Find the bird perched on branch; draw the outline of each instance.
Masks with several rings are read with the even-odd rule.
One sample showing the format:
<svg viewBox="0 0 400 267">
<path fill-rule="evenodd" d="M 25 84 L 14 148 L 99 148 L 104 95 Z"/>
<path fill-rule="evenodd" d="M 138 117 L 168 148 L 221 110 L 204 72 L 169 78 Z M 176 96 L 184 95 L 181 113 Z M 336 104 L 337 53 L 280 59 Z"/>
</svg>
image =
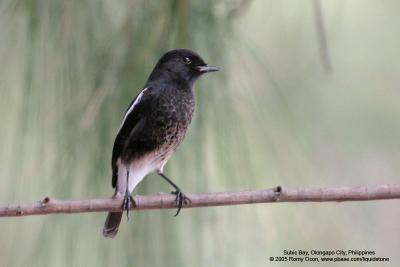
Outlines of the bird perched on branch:
<svg viewBox="0 0 400 267">
<path fill-rule="evenodd" d="M 112 185 L 115 189 L 114 197 L 123 199 L 123 208 L 129 215 L 129 208 L 136 205 L 131 193 L 140 181 L 149 173 L 156 172 L 175 189 L 172 193 L 176 195 L 176 202 L 178 207 L 177 216 L 183 204 L 190 201 L 176 184 L 171 181 L 163 172 L 163 168 L 183 140 L 191 122 L 195 106 L 195 99 L 193 89 L 194 82 L 204 73 L 218 71 L 217 67 L 207 65 L 199 55 L 192 51 L 184 49 L 171 50 L 163 55 L 156 65 L 143 89 L 131 103 L 125 114 L 114 143 L 112 157 Z M 113 238 L 117 233 L 122 216 L 122 212 L 109 212 L 102 233 L 106 237 Z"/>
</svg>

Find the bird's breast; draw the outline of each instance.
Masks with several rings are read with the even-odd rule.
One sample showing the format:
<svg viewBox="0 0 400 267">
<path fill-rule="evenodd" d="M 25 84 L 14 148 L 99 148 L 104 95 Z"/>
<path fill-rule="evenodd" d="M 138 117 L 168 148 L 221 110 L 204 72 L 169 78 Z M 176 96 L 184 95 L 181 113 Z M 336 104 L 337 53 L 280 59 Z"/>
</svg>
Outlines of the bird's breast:
<svg viewBox="0 0 400 267">
<path fill-rule="evenodd" d="M 182 141 L 192 120 L 195 104 L 195 100 L 192 92 L 184 92 L 182 95 L 176 94 L 163 95 L 159 100 L 157 105 L 153 106 L 150 123 L 152 126 L 154 136 L 161 140 L 159 141 L 166 145 L 173 145 Z"/>
<path fill-rule="evenodd" d="M 154 155 L 161 168 L 169 159 L 177 149 L 183 140 L 191 123 L 195 106 L 195 100 L 193 95 L 169 95 L 162 97 L 157 105 L 153 107 L 151 118 L 149 122 L 150 128 L 152 129 L 147 138 L 151 138 L 157 145 Z"/>
<path fill-rule="evenodd" d="M 157 100 L 154 101 L 149 112 L 146 116 L 146 123 L 139 135 L 126 146 L 129 150 L 126 154 L 126 161 L 130 161 L 136 158 L 140 158 L 145 154 L 151 154 L 153 159 L 165 163 L 172 155 L 176 150 L 184 138 L 192 120 L 195 104 L 195 100 L 192 93 L 179 94 L 179 92 L 174 94 L 172 93 L 160 95 Z"/>
</svg>

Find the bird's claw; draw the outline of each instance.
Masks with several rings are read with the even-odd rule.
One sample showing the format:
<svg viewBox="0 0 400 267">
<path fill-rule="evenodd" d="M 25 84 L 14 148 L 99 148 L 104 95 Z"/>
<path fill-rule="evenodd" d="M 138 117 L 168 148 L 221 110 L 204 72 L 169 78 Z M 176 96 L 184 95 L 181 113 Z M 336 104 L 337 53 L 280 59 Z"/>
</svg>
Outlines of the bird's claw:
<svg viewBox="0 0 400 267">
<path fill-rule="evenodd" d="M 129 219 L 129 212 L 130 208 L 134 208 L 136 207 L 136 203 L 134 199 L 131 194 L 127 193 L 128 194 L 125 194 L 122 206 L 122 209 L 126 211 L 127 219 L 128 221 Z"/>
<path fill-rule="evenodd" d="M 181 190 L 177 189 L 177 190 L 171 192 L 171 194 L 176 195 L 175 202 L 178 207 L 176 214 L 174 215 L 175 217 L 179 214 L 181 209 L 183 205 L 183 204 L 187 205 L 191 203 L 191 201 Z"/>
</svg>

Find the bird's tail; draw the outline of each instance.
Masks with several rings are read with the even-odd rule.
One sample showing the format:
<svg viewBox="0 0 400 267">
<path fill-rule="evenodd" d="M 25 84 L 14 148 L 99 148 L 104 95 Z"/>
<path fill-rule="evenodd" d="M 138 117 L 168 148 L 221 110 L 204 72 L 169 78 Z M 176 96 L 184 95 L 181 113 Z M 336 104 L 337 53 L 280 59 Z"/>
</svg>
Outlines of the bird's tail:
<svg viewBox="0 0 400 267">
<path fill-rule="evenodd" d="M 104 225 L 103 232 L 103 236 L 109 238 L 114 238 L 118 231 L 122 216 L 123 213 L 121 212 L 109 212 Z"/>
</svg>

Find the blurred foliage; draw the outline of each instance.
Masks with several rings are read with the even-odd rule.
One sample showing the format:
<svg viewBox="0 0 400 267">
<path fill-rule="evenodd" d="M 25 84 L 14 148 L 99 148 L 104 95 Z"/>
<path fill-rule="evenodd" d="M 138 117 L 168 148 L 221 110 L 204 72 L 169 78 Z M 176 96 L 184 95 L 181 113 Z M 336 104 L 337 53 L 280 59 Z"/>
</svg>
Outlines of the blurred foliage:
<svg viewBox="0 0 400 267">
<path fill-rule="evenodd" d="M 0 203 L 33 201 L 45 196 L 68 199 L 112 196 L 110 163 L 112 143 L 126 108 L 145 82 L 157 59 L 168 49 L 187 47 L 199 52 L 207 62 L 221 67 L 223 71 L 203 78 L 196 84 L 197 108 L 193 125 L 182 147 L 166 167 L 166 173 L 187 192 L 231 191 L 276 186 L 304 186 L 361 185 L 398 182 L 400 147 L 399 71 L 400 67 L 398 1 L 321 1 L 327 45 L 332 68 L 328 73 L 323 67 L 313 1 L 248 1 L 130 0 L 120 1 L 2 0 L 0 5 L 0 112 L 2 119 L 0 130 Z M 184 210 L 178 218 L 173 218 L 173 211 L 137 211 L 129 222 L 123 221 L 120 232 L 115 240 L 104 239 L 101 234 L 105 214 L 82 214 L 0 219 L 0 266 L 206 266 L 267 266 L 269 256 L 281 256 L 283 249 L 375 249 L 378 255 L 391 257 L 391 264 L 398 265 L 400 211 L 394 201 L 370 203 L 257 205 Z M 134 192 L 143 195 L 170 191 L 168 185 L 157 176 L 151 174 Z"/>
</svg>

